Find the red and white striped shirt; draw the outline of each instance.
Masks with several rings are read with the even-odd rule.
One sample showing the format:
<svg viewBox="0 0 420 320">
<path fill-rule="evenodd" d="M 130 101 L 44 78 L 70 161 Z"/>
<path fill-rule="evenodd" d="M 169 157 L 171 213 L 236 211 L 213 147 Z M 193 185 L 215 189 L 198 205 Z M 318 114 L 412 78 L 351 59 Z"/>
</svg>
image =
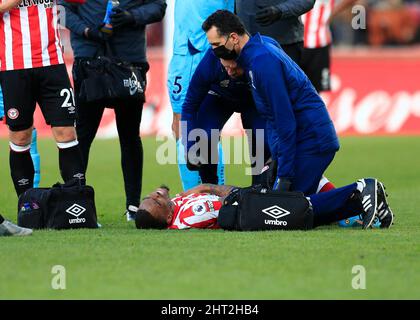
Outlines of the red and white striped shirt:
<svg viewBox="0 0 420 320">
<path fill-rule="evenodd" d="M 58 18 L 56 0 L 23 0 L 19 6 L 11 10 L 0 15 L 0 70 L 3 71 L 36 68 L 60 64 L 64 64 L 63 52 L 58 31 Z"/>
<path fill-rule="evenodd" d="M 175 208 L 171 224 L 167 229 L 188 229 L 192 228 L 209 229 L 218 229 L 217 220 L 220 208 L 222 207 L 222 202 L 220 201 L 220 197 L 208 194 L 193 194 L 186 197 L 178 197 L 171 200 L 175 204 Z"/>
<path fill-rule="evenodd" d="M 302 16 L 302 21 L 304 25 L 304 48 L 319 48 L 324 47 L 332 43 L 331 29 L 327 23 L 331 15 L 334 5 L 334 0 L 316 0 L 315 4 L 313 9 L 303 15 Z"/>
</svg>

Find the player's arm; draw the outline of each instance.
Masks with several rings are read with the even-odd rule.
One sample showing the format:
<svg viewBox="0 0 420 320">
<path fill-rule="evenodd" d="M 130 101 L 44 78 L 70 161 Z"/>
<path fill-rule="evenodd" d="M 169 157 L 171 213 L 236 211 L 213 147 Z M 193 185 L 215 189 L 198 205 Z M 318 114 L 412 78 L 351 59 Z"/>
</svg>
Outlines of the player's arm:
<svg viewBox="0 0 420 320">
<path fill-rule="evenodd" d="M 188 135 L 191 130 L 197 128 L 196 121 L 198 112 L 201 105 L 211 87 L 214 75 L 214 57 L 209 49 L 197 67 L 191 79 L 184 102 L 182 106 L 181 121 L 186 123 L 186 132 L 181 132 L 182 142 L 187 150 L 193 145 L 195 141 L 188 141 Z"/>
<path fill-rule="evenodd" d="M 256 21 L 263 26 L 267 26 L 279 20 L 298 17 L 311 10 L 315 4 L 315 0 L 288 0 L 275 5 L 268 6 L 264 7 L 259 6 L 256 15 Z"/>
<path fill-rule="evenodd" d="M 225 197 L 229 195 L 232 190 L 236 188 L 237 187 L 224 185 L 204 184 L 202 184 L 195 187 L 180 194 L 180 196 L 184 197 L 193 194 L 200 194 L 205 193 L 215 195 L 221 197 Z"/>
<path fill-rule="evenodd" d="M 137 25 L 145 25 L 161 21 L 165 14 L 167 6 L 165 0 L 146 0 L 144 1 L 140 1 L 141 5 L 135 7 L 129 10 L 133 15 L 134 18 Z"/>
<path fill-rule="evenodd" d="M 2 13 L 7 12 L 16 7 L 23 1 L 21 0 L 1 0 L 0 7 L 0 13 Z"/>
<path fill-rule="evenodd" d="M 292 106 L 288 92 L 282 64 L 278 59 L 272 59 L 270 54 L 266 54 L 257 59 L 252 67 L 254 75 L 254 84 L 258 93 L 265 102 L 265 106 L 271 114 L 273 121 L 269 125 L 273 126 L 271 129 L 276 133 L 278 142 L 272 156 L 276 158 L 278 162 L 276 185 L 281 182 L 280 190 L 284 190 L 285 185 L 290 187 L 290 182 L 294 175 L 296 144 L 296 121 Z"/>
<path fill-rule="evenodd" d="M 293 17 L 298 17 L 311 10 L 315 4 L 315 0 L 288 0 L 290 1 L 285 1 L 277 5 L 276 7 L 280 10 L 281 14 L 281 19 L 285 19 Z"/>
<path fill-rule="evenodd" d="M 75 34 L 82 36 L 87 36 L 87 32 L 90 26 L 79 16 L 77 9 L 77 5 L 64 0 L 58 0 L 58 4 L 65 8 L 65 19 L 60 19 L 60 22 L 65 22 L 64 28 L 65 27 Z"/>
</svg>

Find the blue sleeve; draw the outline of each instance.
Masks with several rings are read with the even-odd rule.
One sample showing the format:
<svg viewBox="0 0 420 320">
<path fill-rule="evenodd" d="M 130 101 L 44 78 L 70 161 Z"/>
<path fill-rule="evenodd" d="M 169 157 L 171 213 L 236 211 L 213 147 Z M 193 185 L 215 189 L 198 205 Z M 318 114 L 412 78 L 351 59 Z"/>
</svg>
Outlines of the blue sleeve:
<svg viewBox="0 0 420 320">
<path fill-rule="evenodd" d="M 167 5 L 165 0 L 145 0 L 142 5 L 129 10 L 133 15 L 136 21 L 136 25 L 146 25 L 161 21 L 165 14 Z"/>
<path fill-rule="evenodd" d="M 280 10 L 281 12 L 281 19 L 285 19 L 293 17 L 298 17 L 311 10 L 315 4 L 315 0 L 289 0 L 276 5 Z"/>
<path fill-rule="evenodd" d="M 0 85 L 0 118 L 1 120 L 4 116 L 4 108 L 3 95 L 2 90 Z"/>
<path fill-rule="evenodd" d="M 84 30 L 89 27 L 88 26 L 86 22 L 79 16 L 78 12 L 77 5 L 72 4 L 68 3 L 63 0 L 58 0 L 58 4 L 64 7 L 65 9 L 65 20 L 64 18 L 65 23 L 64 27 L 65 27 L 75 34 L 80 35 L 78 36 L 83 36 L 84 32 Z"/>
<path fill-rule="evenodd" d="M 278 48 L 281 48 L 281 45 L 273 38 L 266 36 L 262 35 L 261 38 L 265 41 L 263 42 L 268 43 Z"/>
<path fill-rule="evenodd" d="M 215 66 L 215 58 L 211 52 L 209 49 L 197 67 L 191 79 L 189 86 L 182 108 L 181 121 L 187 121 L 187 135 L 192 130 L 196 128 L 197 115 L 201 105 L 211 87 L 212 83 L 214 80 L 214 71 L 218 69 Z M 182 134 L 183 140 L 183 144 L 187 146 L 187 150 L 195 143 L 189 140 L 187 145 L 186 142 L 187 140 L 184 134 Z"/>
<path fill-rule="evenodd" d="M 292 105 L 289 96 L 283 71 L 283 67 L 279 59 L 273 59 L 270 53 L 257 58 L 252 67 L 254 78 L 254 85 L 267 110 L 271 115 L 271 119 L 268 123 L 273 131 L 272 134 L 268 133 L 270 137 L 269 143 L 273 146 L 273 156 L 277 158 L 278 162 L 278 166 L 277 177 L 285 177 L 292 178 L 294 174 L 296 147 L 296 121 Z"/>
</svg>

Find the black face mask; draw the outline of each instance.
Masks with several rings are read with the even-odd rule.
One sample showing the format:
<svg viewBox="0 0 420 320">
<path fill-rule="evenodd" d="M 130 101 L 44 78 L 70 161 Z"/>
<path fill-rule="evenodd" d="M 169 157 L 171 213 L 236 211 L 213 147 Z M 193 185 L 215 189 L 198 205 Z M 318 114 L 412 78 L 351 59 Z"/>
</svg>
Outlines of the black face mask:
<svg viewBox="0 0 420 320">
<path fill-rule="evenodd" d="M 221 45 L 213 49 L 213 54 L 214 52 L 215 56 L 221 59 L 228 60 L 236 60 L 238 57 L 238 55 L 234 49 L 230 50 L 225 47 L 227 46 L 225 46 L 230 36 L 229 36 L 224 45 Z"/>
</svg>

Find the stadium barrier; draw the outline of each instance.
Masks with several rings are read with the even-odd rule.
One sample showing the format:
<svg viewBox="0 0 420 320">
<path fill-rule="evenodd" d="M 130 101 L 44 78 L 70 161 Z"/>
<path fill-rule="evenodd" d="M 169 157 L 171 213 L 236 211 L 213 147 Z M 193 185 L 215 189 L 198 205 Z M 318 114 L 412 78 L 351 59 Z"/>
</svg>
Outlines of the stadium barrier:
<svg viewBox="0 0 420 320">
<path fill-rule="evenodd" d="M 404 49 L 342 49 L 333 51 L 332 74 L 332 91 L 322 95 L 326 103 L 339 135 L 420 135 L 420 47 L 413 47 Z M 149 60 L 151 67 L 148 76 L 147 101 L 144 107 L 141 128 L 141 136 L 160 135 L 171 135 L 172 112 L 170 106 L 166 86 L 166 62 L 162 49 L 153 49 L 148 51 Z M 117 136 L 114 114 L 112 109 L 106 109 L 97 136 L 103 138 L 112 138 Z M 241 135 L 243 132 L 239 116 L 235 114 L 226 125 L 224 131 L 224 135 Z M 40 136 L 50 135 L 50 128 L 44 124 L 39 108 L 37 109 L 34 122 Z M 7 137 L 7 131 L 3 124 L 0 128 L 0 136 Z M 65 59 L 70 73 L 72 58 L 69 54 Z"/>
</svg>

